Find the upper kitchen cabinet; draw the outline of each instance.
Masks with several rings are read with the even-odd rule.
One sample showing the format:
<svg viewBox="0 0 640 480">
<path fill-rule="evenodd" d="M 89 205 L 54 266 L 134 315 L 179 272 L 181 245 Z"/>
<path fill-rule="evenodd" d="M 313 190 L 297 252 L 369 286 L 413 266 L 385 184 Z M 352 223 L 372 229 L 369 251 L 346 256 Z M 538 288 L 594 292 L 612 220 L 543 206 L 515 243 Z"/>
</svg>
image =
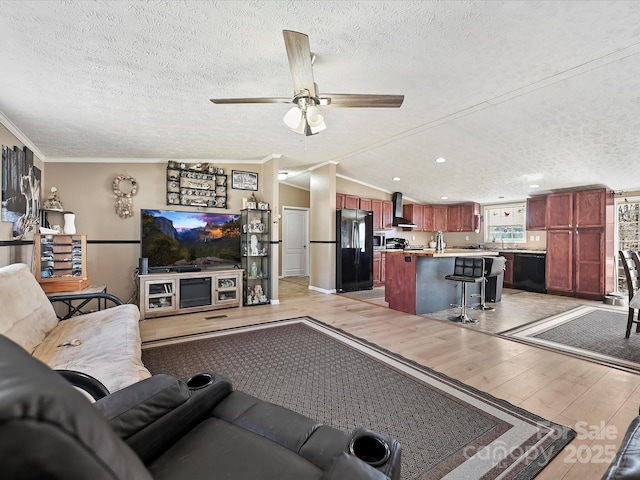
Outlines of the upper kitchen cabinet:
<svg viewBox="0 0 640 480">
<path fill-rule="evenodd" d="M 428 232 L 434 232 L 433 223 L 433 207 L 430 205 L 423 205 L 423 219 L 422 230 Z"/>
<path fill-rule="evenodd" d="M 448 227 L 448 207 L 441 205 L 433 205 L 433 231 L 441 231 L 446 232 Z"/>
<path fill-rule="evenodd" d="M 336 209 L 339 210 L 345 208 L 345 195 L 341 193 L 336 193 Z"/>
<path fill-rule="evenodd" d="M 360 199 L 358 196 L 345 194 L 345 208 L 352 209 L 359 209 L 360 207 Z"/>
<path fill-rule="evenodd" d="M 576 228 L 604 228 L 607 217 L 606 211 L 607 205 L 607 198 L 611 194 L 605 189 L 595 189 L 575 192 L 574 203 L 574 219 Z"/>
<path fill-rule="evenodd" d="M 392 211 L 392 202 L 385 200 L 371 199 L 371 209 L 373 212 L 373 227 L 374 231 L 385 230 L 391 229 L 393 220 Z"/>
<path fill-rule="evenodd" d="M 359 208 L 362 210 L 366 210 L 371 211 L 372 209 L 372 200 L 367 198 L 360 198 L 360 204 Z"/>
<path fill-rule="evenodd" d="M 392 229 L 393 227 L 392 222 L 393 224 L 393 206 L 391 200 L 384 200 L 382 203 L 382 213 L 383 229 Z"/>
<path fill-rule="evenodd" d="M 526 216 L 526 230 L 546 230 L 546 207 L 547 201 L 546 196 L 535 196 L 527 199 Z"/>
<path fill-rule="evenodd" d="M 466 203 L 468 204 L 452 205 L 447 207 L 447 231 L 452 232 L 468 232 L 475 231 L 478 224 L 480 212 L 480 205 L 476 203 Z"/>
<path fill-rule="evenodd" d="M 574 213 L 573 206 L 574 192 L 565 192 L 563 193 L 550 194 L 546 196 L 546 214 L 545 212 L 547 230 L 562 229 L 572 228 L 574 225 Z"/>
<path fill-rule="evenodd" d="M 423 231 L 423 224 L 424 206 L 420 204 L 404 204 L 403 207 L 403 217 L 411 221 L 417 226 L 412 229 L 415 231 Z"/>
<path fill-rule="evenodd" d="M 460 205 L 452 205 L 447 207 L 447 226 L 446 231 L 451 232 L 456 232 L 460 231 L 461 219 L 461 210 Z"/>
</svg>

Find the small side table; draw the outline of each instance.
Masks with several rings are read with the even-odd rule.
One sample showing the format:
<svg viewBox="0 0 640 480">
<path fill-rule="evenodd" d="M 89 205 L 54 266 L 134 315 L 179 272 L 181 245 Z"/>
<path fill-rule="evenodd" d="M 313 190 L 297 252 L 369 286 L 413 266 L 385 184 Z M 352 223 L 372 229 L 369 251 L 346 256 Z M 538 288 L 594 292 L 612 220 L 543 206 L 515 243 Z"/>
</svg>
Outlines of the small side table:
<svg viewBox="0 0 640 480">
<path fill-rule="evenodd" d="M 86 298 L 86 295 L 106 293 L 107 289 L 106 285 L 91 285 L 79 291 L 69 292 L 54 292 L 46 294 L 49 299 L 53 301 L 57 297 L 66 297 L 56 302 L 61 303 L 67 307 L 67 314 L 62 314 L 56 313 L 59 319 L 62 320 L 68 319 L 77 314 L 90 313 L 82 310 L 85 307 L 95 298 Z M 107 309 L 107 299 L 103 298 L 96 299 L 98 303 L 98 310 Z M 73 297 L 77 295 L 77 299 Z"/>
</svg>

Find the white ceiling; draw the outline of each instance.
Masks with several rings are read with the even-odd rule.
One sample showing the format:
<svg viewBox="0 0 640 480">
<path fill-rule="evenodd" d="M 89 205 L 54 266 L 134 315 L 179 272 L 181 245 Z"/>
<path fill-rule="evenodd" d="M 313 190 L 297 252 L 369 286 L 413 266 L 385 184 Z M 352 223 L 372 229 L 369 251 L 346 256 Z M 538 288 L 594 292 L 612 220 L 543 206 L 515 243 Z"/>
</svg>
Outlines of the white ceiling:
<svg viewBox="0 0 640 480">
<path fill-rule="evenodd" d="M 282 168 L 300 175 L 289 175 L 291 184 L 308 185 L 308 169 L 327 161 L 338 161 L 338 174 L 389 191 L 399 191 L 414 201 L 447 203 L 471 200 L 488 204 L 522 199 L 533 193 L 586 185 L 605 185 L 617 191 L 640 190 L 640 2 L 634 1 L 272 1 L 28 1 L 0 1 L 0 113 L 27 137 L 47 161 L 70 159 L 125 161 L 167 159 L 256 161 L 280 154 Z M 313 73 L 322 93 L 405 94 L 404 105 L 398 109 L 325 109 L 326 131 L 308 138 L 291 132 L 282 121 L 288 104 L 213 105 L 209 98 L 290 96 L 294 93 L 282 35 L 283 28 L 307 33 L 317 58 Z M 436 157 L 446 157 L 447 163 L 435 164 Z"/>
</svg>

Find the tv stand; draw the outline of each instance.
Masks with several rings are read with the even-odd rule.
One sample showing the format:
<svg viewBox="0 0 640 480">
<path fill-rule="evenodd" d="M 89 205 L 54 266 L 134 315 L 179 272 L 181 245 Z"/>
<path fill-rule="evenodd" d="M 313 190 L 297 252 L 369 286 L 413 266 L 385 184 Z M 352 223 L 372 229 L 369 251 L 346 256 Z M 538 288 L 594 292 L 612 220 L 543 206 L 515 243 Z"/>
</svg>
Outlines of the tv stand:
<svg viewBox="0 0 640 480">
<path fill-rule="evenodd" d="M 242 280 L 243 270 L 239 269 L 198 271 L 170 271 L 164 270 L 160 273 L 153 273 L 146 275 L 138 275 L 141 320 L 148 318 L 242 306 Z"/>
</svg>

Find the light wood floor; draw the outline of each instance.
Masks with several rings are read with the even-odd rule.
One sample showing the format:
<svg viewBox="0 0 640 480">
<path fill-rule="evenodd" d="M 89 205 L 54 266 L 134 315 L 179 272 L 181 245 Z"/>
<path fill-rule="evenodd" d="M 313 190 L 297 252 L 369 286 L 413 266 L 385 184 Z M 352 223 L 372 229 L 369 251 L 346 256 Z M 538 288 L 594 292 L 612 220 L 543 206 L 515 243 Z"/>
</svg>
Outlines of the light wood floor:
<svg viewBox="0 0 640 480">
<path fill-rule="evenodd" d="M 143 341 L 147 341 L 307 315 L 342 329 L 512 403 L 548 419 L 575 428 L 579 434 L 535 479 L 575 479 L 584 480 L 601 478 L 613 454 L 617 449 L 631 420 L 637 415 L 640 402 L 640 376 L 509 340 L 440 320 L 406 314 L 388 309 L 383 302 L 374 303 L 351 299 L 341 295 L 327 295 L 309 290 L 303 279 L 283 279 L 280 283 L 280 304 L 238 308 L 146 320 L 140 323 Z"/>
</svg>

